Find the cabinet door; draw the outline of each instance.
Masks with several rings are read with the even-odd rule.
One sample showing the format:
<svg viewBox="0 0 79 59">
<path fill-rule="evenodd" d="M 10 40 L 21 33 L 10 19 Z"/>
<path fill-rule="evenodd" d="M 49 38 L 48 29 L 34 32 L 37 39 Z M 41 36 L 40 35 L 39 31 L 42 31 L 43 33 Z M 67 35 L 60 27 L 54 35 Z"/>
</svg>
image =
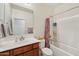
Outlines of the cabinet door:
<svg viewBox="0 0 79 59">
<path fill-rule="evenodd" d="M 35 43 L 34 45 L 33 43 L 33 48 L 39 48 L 39 43 Z"/>
<path fill-rule="evenodd" d="M 23 47 L 18 48 L 13 50 L 14 55 L 19 55 L 23 53 Z"/>
<path fill-rule="evenodd" d="M 34 49 L 33 54 L 34 52 L 34 56 L 39 56 L 39 49 Z"/>
<path fill-rule="evenodd" d="M 16 55 L 17 56 L 24 56 L 23 52 L 22 54 Z"/>
<path fill-rule="evenodd" d="M 24 52 L 24 56 L 33 56 L 33 50 L 25 53 Z"/>
<path fill-rule="evenodd" d="M 6 52 L 0 52 L 0 56 L 9 56 L 10 55 L 9 51 L 4 51 Z"/>
<path fill-rule="evenodd" d="M 29 46 L 26 46 L 22 49 L 24 49 L 24 53 L 25 52 L 32 50 L 32 45 L 27 45 Z"/>
</svg>

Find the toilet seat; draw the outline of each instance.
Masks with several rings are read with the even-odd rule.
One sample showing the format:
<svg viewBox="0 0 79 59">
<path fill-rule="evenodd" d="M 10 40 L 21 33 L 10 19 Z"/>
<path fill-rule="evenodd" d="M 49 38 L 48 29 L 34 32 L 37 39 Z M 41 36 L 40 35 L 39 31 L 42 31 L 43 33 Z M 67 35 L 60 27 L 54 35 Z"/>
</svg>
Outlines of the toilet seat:
<svg viewBox="0 0 79 59">
<path fill-rule="evenodd" d="M 54 55 L 53 54 L 53 53 L 51 49 L 47 48 L 42 48 L 42 52 L 48 56 Z"/>
</svg>

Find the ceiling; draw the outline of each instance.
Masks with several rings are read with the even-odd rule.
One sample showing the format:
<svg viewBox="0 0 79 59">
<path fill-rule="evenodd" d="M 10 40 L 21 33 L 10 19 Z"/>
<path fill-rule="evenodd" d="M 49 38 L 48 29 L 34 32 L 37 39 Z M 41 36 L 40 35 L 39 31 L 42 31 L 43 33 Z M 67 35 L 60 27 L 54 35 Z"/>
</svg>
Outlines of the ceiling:
<svg viewBox="0 0 79 59">
<path fill-rule="evenodd" d="M 31 3 L 34 5 L 46 6 L 53 8 L 60 6 L 60 5 L 64 3 Z"/>
<path fill-rule="evenodd" d="M 54 8 L 59 6 L 64 3 L 47 3 L 46 5 L 50 6 Z"/>
</svg>

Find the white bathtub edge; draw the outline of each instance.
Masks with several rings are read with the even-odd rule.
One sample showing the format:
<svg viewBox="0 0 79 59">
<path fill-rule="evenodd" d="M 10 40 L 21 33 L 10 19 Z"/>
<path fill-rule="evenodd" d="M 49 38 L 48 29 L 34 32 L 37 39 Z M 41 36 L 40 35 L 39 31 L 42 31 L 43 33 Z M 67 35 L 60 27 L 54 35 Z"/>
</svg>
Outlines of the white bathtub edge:
<svg viewBox="0 0 79 59">
<path fill-rule="evenodd" d="M 50 47 L 53 51 L 53 48 L 55 48 L 60 51 L 66 54 L 68 55 L 66 56 L 75 56 L 65 51 L 64 50 L 57 47 L 52 44 L 50 44 Z"/>
</svg>

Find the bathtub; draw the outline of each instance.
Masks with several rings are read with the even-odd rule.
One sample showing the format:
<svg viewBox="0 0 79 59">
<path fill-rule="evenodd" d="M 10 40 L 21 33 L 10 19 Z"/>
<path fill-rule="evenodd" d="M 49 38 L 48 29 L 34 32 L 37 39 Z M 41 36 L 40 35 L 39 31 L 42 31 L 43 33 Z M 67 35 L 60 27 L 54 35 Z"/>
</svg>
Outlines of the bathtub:
<svg viewBox="0 0 79 59">
<path fill-rule="evenodd" d="M 53 55 L 56 56 L 79 56 L 79 50 L 76 48 L 74 48 L 63 43 L 59 43 L 57 42 L 58 45 L 50 44 L 50 47 L 53 52 Z"/>
</svg>

